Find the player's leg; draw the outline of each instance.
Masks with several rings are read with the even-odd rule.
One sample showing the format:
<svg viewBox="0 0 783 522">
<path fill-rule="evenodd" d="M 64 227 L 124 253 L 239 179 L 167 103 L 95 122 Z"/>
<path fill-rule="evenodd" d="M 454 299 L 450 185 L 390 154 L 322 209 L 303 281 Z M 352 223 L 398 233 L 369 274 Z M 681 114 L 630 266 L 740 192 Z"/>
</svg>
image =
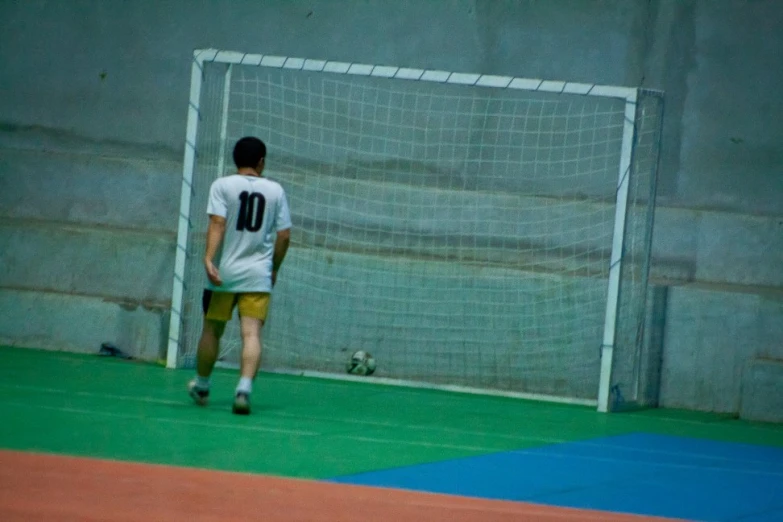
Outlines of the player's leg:
<svg viewBox="0 0 783 522">
<path fill-rule="evenodd" d="M 209 379 L 219 354 L 219 344 L 227 322 L 209 319 L 205 319 L 197 351 L 197 376 L 205 379 Z"/>
<path fill-rule="evenodd" d="M 189 384 L 189 392 L 194 401 L 199 405 L 203 405 L 207 403 L 209 393 L 210 377 L 218 357 L 220 341 L 225 329 L 226 322 L 230 320 L 236 298 L 233 294 L 214 292 L 205 289 L 203 296 L 204 321 L 202 331 L 197 350 L 197 361 L 196 376 Z"/>
<path fill-rule="evenodd" d="M 233 408 L 234 413 L 243 414 L 248 414 L 250 411 L 250 395 L 252 392 L 252 386 L 260 366 L 261 356 L 261 329 L 262 321 L 254 317 L 240 316 L 241 325 L 242 349 L 240 372 L 240 378 L 237 386 Z"/>
<path fill-rule="evenodd" d="M 266 318 L 270 297 L 268 293 L 252 293 L 240 295 L 238 302 L 242 341 L 242 353 L 240 369 L 240 378 L 237 386 L 233 410 L 235 413 L 246 414 L 250 412 L 250 397 L 254 380 L 260 368 L 262 348 L 261 332 Z"/>
</svg>

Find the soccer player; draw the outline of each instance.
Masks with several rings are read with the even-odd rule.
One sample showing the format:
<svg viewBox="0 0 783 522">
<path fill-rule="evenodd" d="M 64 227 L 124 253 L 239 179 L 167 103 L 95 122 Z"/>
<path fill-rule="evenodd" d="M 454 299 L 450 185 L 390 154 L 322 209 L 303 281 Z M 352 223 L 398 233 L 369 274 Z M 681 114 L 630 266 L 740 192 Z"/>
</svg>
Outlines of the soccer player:
<svg viewBox="0 0 783 522">
<path fill-rule="evenodd" d="M 215 180 L 211 185 L 207 209 L 209 220 L 204 264 L 208 281 L 203 294 L 204 325 L 197 352 L 197 376 L 188 384 L 189 394 L 198 405 L 206 405 L 208 401 L 210 378 L 219 353 L 219 342 L 227 322 L 231 319 L 234 307 L 238 308 L 242 341 L 240 378 L 234 394 L 233 413 L 249 415 L 252 386 L 260 366 L 261 354 L 261 331 L 267 315 L 272 290 L 289 246 L 291 221 L 286 195 L 281 185 L 262 176 L 265 165 L 266 146 L 259 138 L 243 137 L 234 145 L 233 158 L 238 172 Z M 223 248 L 219 263 L 214 259 L 221 244 Z"/>
</svg>

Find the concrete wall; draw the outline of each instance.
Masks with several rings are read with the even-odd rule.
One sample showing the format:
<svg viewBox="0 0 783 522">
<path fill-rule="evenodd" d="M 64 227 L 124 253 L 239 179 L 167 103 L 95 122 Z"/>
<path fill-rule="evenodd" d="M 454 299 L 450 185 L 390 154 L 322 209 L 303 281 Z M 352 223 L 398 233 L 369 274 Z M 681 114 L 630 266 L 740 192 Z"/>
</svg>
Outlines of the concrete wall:
<svg viewBox="0 0 783 522">
<path fill-rule="evenodd" d="M 743 386 L 750 387 L 754 384 L 745 380 L 749 366 L 759 359 L 783 359 L 783 302 L 779 295 L 762 293 L 740 293 L 701 289 L 673 288 L 669 293 L 661 384 L 661 406 L 668 407 L 739 413 Z"/>
<path fill-rule="evenodd" d="M 783 122 L 783 102 L 775 90 L 783 81 L 779 60 L 783 47 L 783 7 L 778 1 L 676 0 L 586 2 L 529 0 L 386 1 L 233 2 L 230 9 L 220 2 L 88 1 L 0 2 L 0 290 L 3 299 L 0 343 L 94 351 L 104 339 L 150 358 L 156 341 L 166 336 L 191 55 L 193 48 L 210 47 L 371 63 L 660 88 L 666 91 L 666 119 L 661 164 L 653 275 L 657 283 L 674 285 L 669 297 L 661 389 L 662 405 L 731 412 L 738 412 L 741 367 L 756 356 L 781 357 L 783 313 Z"/>
<path fill-rule="evenodd" d="M 655 235 L 656 258 L 679 256 L 692 270 L 686 278 L 674 277 L 676 286 L 669 293 L 661 383 L 661 406 L 739 413 L 742 387 L 753 388 L 756 372 L 746 371 L 760 358 L 783 358 L 783 187 L 783 126 L 775 115 L 783 109 L 783 102 L 772 94 L 783 79 L 783 70 L 776 65 L 783 48 L 783 35 L 776 29 L 783 20 L 783 6 L 777 2 L 659 2 L 656 9 L 656 28 L 645 81 L 661 85 L 667 90 L 667 122 L 661 166 L 662 181 L 659 202 L 662 206 Z M 656 273 L 662 283 L 668 281 L 666 274 Z"/>
</svg>

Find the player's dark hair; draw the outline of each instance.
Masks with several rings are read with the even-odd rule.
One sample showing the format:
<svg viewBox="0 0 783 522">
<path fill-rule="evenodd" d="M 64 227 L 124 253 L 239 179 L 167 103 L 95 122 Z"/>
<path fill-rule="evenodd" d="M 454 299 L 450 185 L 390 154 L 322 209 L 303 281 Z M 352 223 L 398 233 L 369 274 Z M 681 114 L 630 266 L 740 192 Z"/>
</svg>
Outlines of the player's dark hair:
<svg viewBox="0 0 783 522">
<path fill-rule="evenodd" d="M 254 137 L 243 137 L 236 142 L 233 152 L 233 159 L 235 164 L 238 169 L 247 167 L 252 168 L 256 168 L 261 160 L 266 157 L 266 147 L 263 141 Z"/>
</svg>

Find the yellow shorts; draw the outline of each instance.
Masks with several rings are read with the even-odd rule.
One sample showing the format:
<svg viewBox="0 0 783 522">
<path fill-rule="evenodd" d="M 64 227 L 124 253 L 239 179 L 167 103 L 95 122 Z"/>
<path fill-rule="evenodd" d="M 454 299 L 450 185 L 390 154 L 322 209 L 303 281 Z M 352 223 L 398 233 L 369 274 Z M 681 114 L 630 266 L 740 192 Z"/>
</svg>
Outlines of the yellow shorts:
<svg viewBox="0 0 783 522">
<path fill-rule="evenodd" d="M 250 317 L 265 321 L 267 316 L 270 299 L 270 293 L 258 292 L 239 293 L 219 292 L 208 290 L 204 290 L 202 301 L 203 303 L 203 308 L 206 319 L 224 322 L 228 322 L 232 317 L 234 307 L 237 306 L 240 317 Z"/>
</svg>

